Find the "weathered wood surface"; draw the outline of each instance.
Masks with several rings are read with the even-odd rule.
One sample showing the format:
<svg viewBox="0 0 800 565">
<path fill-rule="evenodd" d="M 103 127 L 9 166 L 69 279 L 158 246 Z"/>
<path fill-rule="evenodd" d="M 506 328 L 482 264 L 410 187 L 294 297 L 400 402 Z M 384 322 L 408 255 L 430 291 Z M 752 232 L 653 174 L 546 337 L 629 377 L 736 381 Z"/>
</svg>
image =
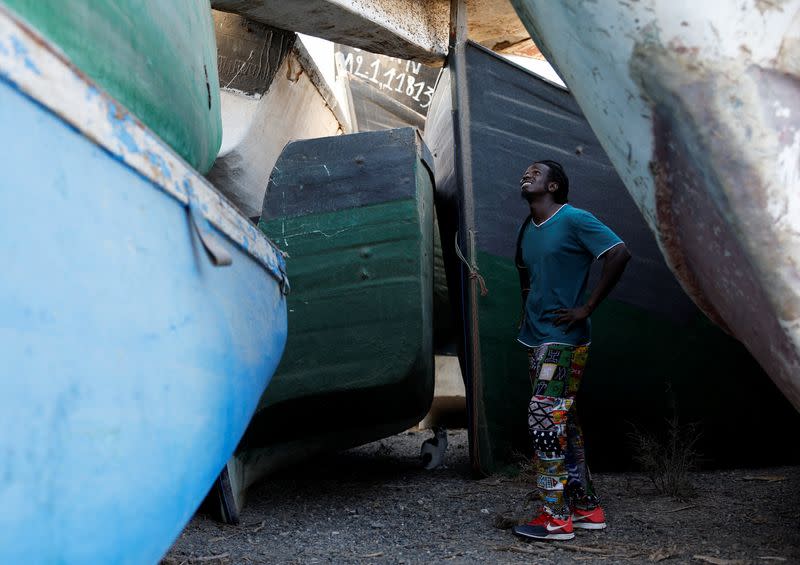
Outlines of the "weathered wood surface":
<svg viewBox="0 0 800 565">
<path fill-rule="evenodd" d="M 236 15 L 214 11 L 219 56 L 223 137 L 220 152 L 207 177 L 247 217 L 256 219 L 260 216 L 264 195 L 271 171 L 285 145 L 290 141 L 335 135 L 348 129 L 347 120 L 312 59 L 294 33 L 281 31 Z"/>
<path fill-rule="evenodd" d="M 278 0 L 211 0 L 215 9 L 236 13 L 274 27 L 316 36 L 376 53 L 441 65 L 447 52 L 450 0 L 293 0 L 289 2 Z M 470 13 L 469 28 L 470 38 L 492 49 L 530 55 L 537 52 L 508 0 L 469 0 L 467 4 Z"/>
</svg>

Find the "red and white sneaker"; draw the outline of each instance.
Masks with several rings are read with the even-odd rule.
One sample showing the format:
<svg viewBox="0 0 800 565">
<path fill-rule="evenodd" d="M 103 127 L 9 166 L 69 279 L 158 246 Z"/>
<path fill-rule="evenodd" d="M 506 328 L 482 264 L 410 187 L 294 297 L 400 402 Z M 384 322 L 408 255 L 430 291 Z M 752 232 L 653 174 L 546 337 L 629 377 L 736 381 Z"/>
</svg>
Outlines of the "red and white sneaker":
<svg viewBox="0 0 800 565">
<path fill-rule="evenodd" d="M 575 537 L 573 526 L 572 518 L 570 517 L 565 520 L 559 519 L 543 511 L 540 515 L 527 524 L 519 525 L 512 528 L 512 532 L 519 537 L 541 540 L 569 540 Z"/>
<path fill-rule="evenodd" d="M 583 510 L 575 508 L 572 513 L 572 521 L 574 528 L 593 530 L 605 529 L 607 527 L 604 512 L 602 508 L 599 506 L 591 510 Z"/>
</svg>

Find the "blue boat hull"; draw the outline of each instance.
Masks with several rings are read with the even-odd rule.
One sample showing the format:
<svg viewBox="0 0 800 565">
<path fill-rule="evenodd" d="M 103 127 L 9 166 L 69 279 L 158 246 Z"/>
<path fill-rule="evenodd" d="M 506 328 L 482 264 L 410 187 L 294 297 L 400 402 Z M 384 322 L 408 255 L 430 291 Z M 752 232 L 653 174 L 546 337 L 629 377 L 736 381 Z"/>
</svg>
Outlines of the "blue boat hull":
<svg viewBox="0 0 800 565">
<path fill-rule="evenodd" d="M 286 338 L 286 305 L 279 284 L 253 256 L 216 232 L 232 259 L 230 267 L 213 267 L 189 219 L 185 205 L 20 91 L 0 74 L 0 255 L 3 265 L 0 280 L 0 359 L 3 367 L 0 418 L 0 563 L 156 563 L 190 518 L 236 446 L 280 358 Z"/>
</svg>

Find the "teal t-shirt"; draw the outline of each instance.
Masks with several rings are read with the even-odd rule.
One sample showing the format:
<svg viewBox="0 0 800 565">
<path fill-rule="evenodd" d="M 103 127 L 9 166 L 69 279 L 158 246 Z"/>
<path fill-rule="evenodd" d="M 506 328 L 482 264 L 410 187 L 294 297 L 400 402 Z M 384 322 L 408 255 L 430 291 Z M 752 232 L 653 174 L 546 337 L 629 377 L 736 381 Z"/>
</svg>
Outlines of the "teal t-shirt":
<svg viewBox="0 0 800 565">
<path fill-rule="evenodd" d="M 565 333 L 566 325 L 556 326 L 554 322 L 557 316 L 552 311 L 564 308 L 574 308 L 583 304 L 591 264 L 608 250 L 623 242 L 618 236 L 589 212 L 565 204 L 552 216 L 540 225 L 535 224 L 532 219 L 523 226 L 520 240 L 521 250 L 518 267 L 528 270 L 530 289 L 525 306 L 525 315 L 518 339 L 524 345 L 532 347 L 547 343 L 559 343 L 571 345 L 582 345 L 591 341 L 591 325 L 589 319 L 574 325 Z"/>
</svg>

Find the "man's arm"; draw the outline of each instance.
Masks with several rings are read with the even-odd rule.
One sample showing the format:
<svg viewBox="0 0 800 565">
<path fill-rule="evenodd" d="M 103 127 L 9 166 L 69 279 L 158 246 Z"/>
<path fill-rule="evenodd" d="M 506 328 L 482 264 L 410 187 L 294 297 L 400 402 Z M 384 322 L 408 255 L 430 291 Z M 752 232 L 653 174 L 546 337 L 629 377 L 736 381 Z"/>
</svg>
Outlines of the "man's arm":
<svg viewBox="0 0 800 565">
<path fill-rule="evenodd" d="M 619 281 L 631 256 L 625 244 L 620 243 L 607 251 L 603 256 L 603 266 L 599 282 L 584 305 L 573 309 L 559 309 L 554 312 L 557 316 L 554 324 L 559 325 L 566 324 L 565 332 L 570 329 L 572 325 L 587 318 L 607 296 Z"/>
</svg>

